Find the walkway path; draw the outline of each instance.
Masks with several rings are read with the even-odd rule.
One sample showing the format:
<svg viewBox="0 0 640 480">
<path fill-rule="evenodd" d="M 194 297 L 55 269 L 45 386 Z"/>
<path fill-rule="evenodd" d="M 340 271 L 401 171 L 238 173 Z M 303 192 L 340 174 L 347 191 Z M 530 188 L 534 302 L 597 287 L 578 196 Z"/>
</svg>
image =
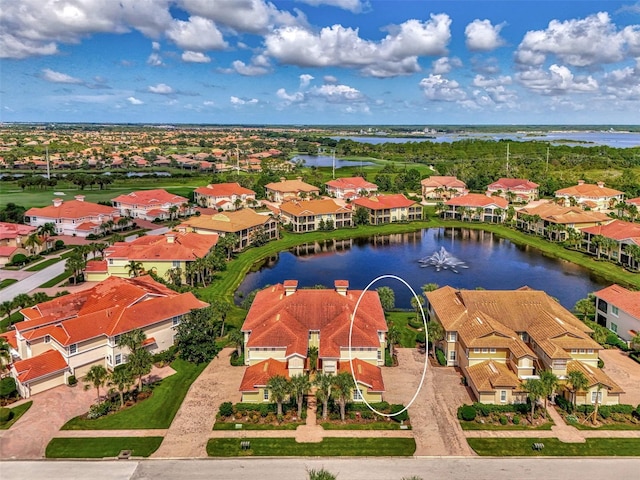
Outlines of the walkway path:
<svg viewBox="0 0 640 480">
<path fill-rule="evenodd" d="M 18 282 L 0 290 L 0 303 L 6 301 L 11 301 L 19 294 L 24 293 L 28 293 L 37 288 L 41 285 L 50 280 L 63 273 L 65 269 L 66 262 L 62 260 L 31 275 L 25 278 L 20 279 Z M 2 270 L 0 277 L 4 278 L 3 272 Z M 56 258 L 54 257 L 46 257 L 49 258 Z"/>
</svg>

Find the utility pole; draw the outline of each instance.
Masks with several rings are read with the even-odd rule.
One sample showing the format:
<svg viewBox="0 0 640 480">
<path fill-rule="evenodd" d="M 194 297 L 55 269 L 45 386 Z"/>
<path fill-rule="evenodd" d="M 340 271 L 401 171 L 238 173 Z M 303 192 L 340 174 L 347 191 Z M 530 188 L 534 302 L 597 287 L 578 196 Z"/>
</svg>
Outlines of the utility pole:
<svg viewBox="0 0 640 480">
<path fill-rule="evenodd" d="M 239 176 L 240 169 L 239 160 L 239 148 L 237 144 L 236 145 L 236 150 L 237 168 L 237 175 Z"/>
<path fill-rule="evenodd" d="M 48 150 L 48 146 L 45 147 L 46 155 L 47 174 L 47 179 L 50 180 L 50 164 Z"/>
<path fill-rule="evenodd" d="M 332 151 L 332 179 L 335 179 L 335 147 Z"/>
<path fill-rule="evenodd" d="M 549 147 L 547 147 L 546 163 L 545 174 L 548 173 L 549 159 Z"/>
<path fill-rule="evenodd" d="M 507 145 L 506 162 L 506 170 L 507 178 L 509 175 L 509 144 L 510 146 L 509 142 Z"/>
</svg>

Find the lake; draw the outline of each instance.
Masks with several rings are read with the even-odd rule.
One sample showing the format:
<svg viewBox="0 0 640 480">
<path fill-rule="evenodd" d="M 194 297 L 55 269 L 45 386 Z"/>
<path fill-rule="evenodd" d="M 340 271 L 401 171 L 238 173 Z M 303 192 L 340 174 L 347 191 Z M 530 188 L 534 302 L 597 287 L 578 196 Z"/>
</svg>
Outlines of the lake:
<svg viewBox="0 0 640 480">
<path fill-rule="evenodd" d="M 404 278 L 417 293 L 426 282 L 468 289 L 476 288 L 512 290 L 526 285 L 546 292 L 559 300 L 562 305 L 570 310 L 580 298 L 611 283 L 592 274 L 586 269 L 565 261 L 547 257 L 531 247 L 516 245 L 489 232 L 468 229 L 434 228 L 411 233 L 301 245 L 270 258 L 258 270 L 248 274 L 238 289 L 243 296 L 255 289 L 292 279 L 299 280 L 299 287 L 309 287 L 320 284 L 332 288 L 335 279 L 348 279 L 351 289 L 363 289 L 376 277 L 386 274 L 393 274 Z M 447 270 L 436 271 L 434 267 L 422 268 L 418 261 L 438 251 L 441 246 L 468 266 L 457 273 Z M 405 286 L 393 279 L 386 279 L 375 284 L 373 288 L 388 286 L 395 290 L 397 308 L 410 308 L 411 293 Z M 236 292 L 236 299 L 239 303 L 243 299 Z"/>
<path fill-rule="evenodd" d="M 292 158 L 291 162 L 303 161 L 305 167 L 332 167 L 334 160 L 335 162 L 335 168 L 338 169 L 344 167 L 356 167 L 372 165 L 374 164 L 372 162 L 360 161 L 353 161 L 336 158 L 330 156 L 318 155 L 298 155 Z"/>
</svg>

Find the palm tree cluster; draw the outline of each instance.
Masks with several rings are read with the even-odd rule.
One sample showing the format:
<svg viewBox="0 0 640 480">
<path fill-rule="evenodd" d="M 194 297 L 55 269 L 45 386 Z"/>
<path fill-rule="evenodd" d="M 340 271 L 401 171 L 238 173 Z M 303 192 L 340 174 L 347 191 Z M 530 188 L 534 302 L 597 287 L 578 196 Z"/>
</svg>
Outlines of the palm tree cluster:
<svg viewBox="0 0 640 480">
<path fill-rule="evenodd" d="M 45 292 L 37 292 L 30 296 L 30 295 L 23 293 L 19 294 L 10 301 L 5 301 L 0 304 L 0 317 L 5 317 L 4 321 L 8 322 L 10 317 L 14 310 L 18 310 L 36 305 L 50 300 L 50 298 Z M 61 296 L 66 294 L 69 292 L 62 292 L 55 296 Z"/>
<path fill-rule="evenodd" d="M 537 402 L 540 398 L 544 398 L 544 414 L 546 418 L 547 404 L 548 397 L 553 397 L 559 384 L 559 379 L 553 372 L 549 370 L 541 371 L 538 379 L 528 379 L 523 383 L 523 387 L 531 404 L 531 416 L 530 421 L 533 423 L 535 407 Z"/>
</svg>

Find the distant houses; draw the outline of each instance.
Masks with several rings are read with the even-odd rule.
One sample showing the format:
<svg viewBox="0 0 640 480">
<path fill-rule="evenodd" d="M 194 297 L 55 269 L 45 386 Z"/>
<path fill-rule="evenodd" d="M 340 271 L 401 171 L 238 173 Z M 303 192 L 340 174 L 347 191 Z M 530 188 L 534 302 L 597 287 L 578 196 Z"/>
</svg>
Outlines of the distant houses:
<svg viewBox="0 0 640 480">
<path fill-rule="evenodd" d="M 420 220 L 423 218 L 423 210 L 421 205 L 402 194 L 394 194 L 390 195 L 380 195 L 358 198 L 352 202 L 355 208 L 363 208 L 367 210 L 369 214 L 369 223 L 372 225 L 379 225 L 388 223 L 401 222 Z"/>
<path fill-rule="evenodd" d="M 306 199 L 320 195 L 320 189 L 313 185 L 303 182 L 301 177 L 298 177 L 294 180 L 287 180 L 282 178 L 280 182 L 273 182 L 265 185 L 266 197 L 271 201 L 278 203 L 294 199 Z"/>
<path fill-rule="evenodd" d="M 113 206 L 118 209 L 120 216 L 135 218 L 139 218 L 150 221 L 157 220 L 165 220 L 179 216 L 190 215 L 194 212 L 190 206 L 187 198 L 177 195 L 172 194 L 163 189 L 135 191 L 125 195 L 120 195 L 112 199 Z"/>
<path fill-rule="evenodd" d="M 367 196 L 377 192 L 379 187 L 375 184 L 367 181 L 361 177 L 349 177 L 347 178 L 339 178 L 331 180 L 325 183 L 327 192 L 331 196 L 341 199 L 355 199 L 363 196 Z"/>
<path fill-rule="evenodd" d="M 629 342 L 640 333 L 640 292 L 636 291 L 632 291 L 616 284 L 614 284 L 593 293 L 596 299 L 596 319 L 597 323 L 607 328 L 624 340 Z"/>
<path fill-rule="evenodd" d="M 3 222 L 0 222 L 0 267 L 11 261 L 15 255 L 21 254 L 25 255 L 29 255 L 29 251 L 27 250 L 28 238 L 37 231 L 36 227 L 26 225 Z"/>
<path fill-rule="evenodd" d="M 295 200 L 287 201 L 281 204 L 280 209 L 282 222 L 286 225 L 290 225 L 293 232 L 298 233 L 302 233 L 320 230 L 330 230 L 337 228 L 349 227 L 353 225 L 353 213 L 351 208 L 339 205 L 333 199 L 316 199 L 312 200 Z"/>
<path fill-rule="evenodd" d="M 564 201 L 564 204 L 568 206 L 573 205 L 579 205 L 585 208 L 598 211 L 609 210 L 614 208 L 617 203 L 624 201 L 624 192 L 619 191 L 605 186 L 604 182 L 597 182 L 597 184 L 586 184 L 583 180 L 579 180 L 577 185 L 557 190 L 555 193 L 555 197 Z"/>
<path fill-rule="evenodd" d="M 478 194 L 470 193 L 462 196 L 451 198 L 444 203 L 442 213 L 445 218 L 455 219 L 465 221 L 476 221 L 492 223 L 500 223 L 504 222 L 509 202 L 504 198 L 497 196 L 489 196 L 485 194 Z"/>
<path fill-rule="evenodd" d="M 583 246 L 587 252 L 598 257 L 605 257 L 629 268 L 635 271 L 640 271 L 640 224 L 618 220 L 614 220 L 609 223 L 583 229 Z"/>
<path fill-rule="evenodd" d="M 565 241 L 571 236 L 571 230 L 579 231 L 589 227 L 605 224 L 611 222 L 612 218 L 601 212 L 593 211 L 586 211 L 577 206 L 562 206 L 550 201 L 543 201 L 532 203 L 516 211 L 516 224 L 518 228 L 528 233 L 537 234 L 548 238 L 554 241 Z"/>
<path fill-rule="evenodd" d="M 245 188 L 236 182 L 226 183 L 210 184 L 205 187 L 199 187 L 194 190 L 194 203 L 200 207 L 211 208 L 227 211 L 235 210 L 256 205 L 256 193 L 252 190 Z"/>
<path fill-rule="evenodd" d="M 501 178 L 487 186 L 487 195 L 496 195 L 507 199 L 510 203 L 514 202 L 521 203 L 528 203 L 538 199 L 539 195 L 538 189 L 539 185 L 526 179 L 510 178 Z"/>
<path fill-rule="evenodd" d="M 425 200 L 444 200 L 459 196 L 466 195 L 469 191 L 466 184 L 454 176 L 431 176 L 422 180 L 421 181 L 421 185 L 422 195 Z"/>
</svg>

